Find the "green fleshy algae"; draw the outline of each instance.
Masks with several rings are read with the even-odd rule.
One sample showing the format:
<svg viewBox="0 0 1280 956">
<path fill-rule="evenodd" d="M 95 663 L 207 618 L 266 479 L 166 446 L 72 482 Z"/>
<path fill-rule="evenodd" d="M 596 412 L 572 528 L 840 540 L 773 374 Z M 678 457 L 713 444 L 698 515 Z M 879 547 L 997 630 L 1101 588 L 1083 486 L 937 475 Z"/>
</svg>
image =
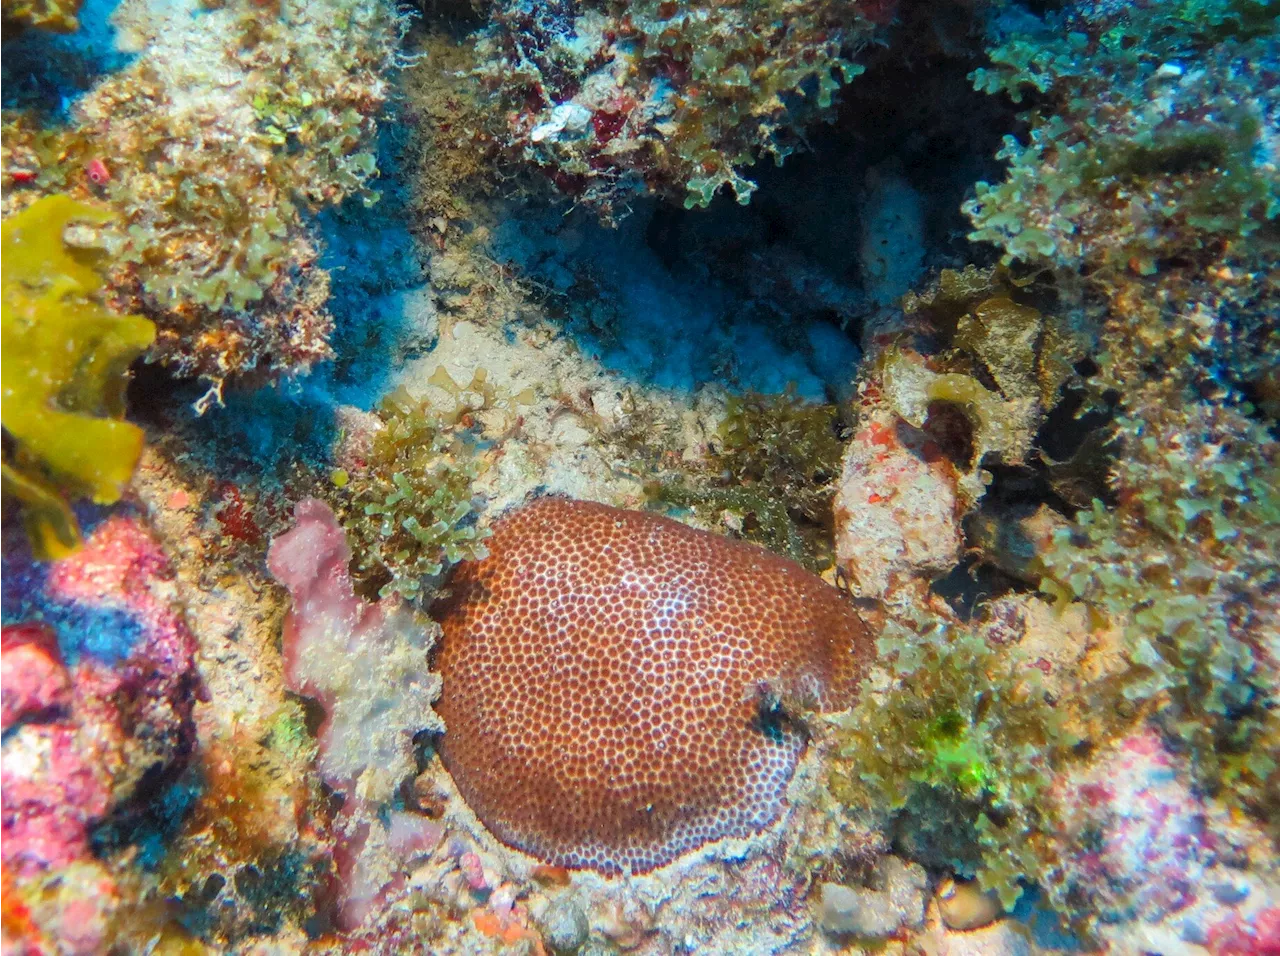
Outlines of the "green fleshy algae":
<svg viewBox="0 0 1280 956">
<path fill-rule="evenodd" d="M 1009 259 L 1070 265 L 1131 267 L 1149 275 L 1159 261 L 1248 235 L 1280 213 L 1280 180 L 1261 143 L 1268 120 L 1256 93 L 1269 82 L 1254 71 L 1276 55 L 1278 6 L 1268 0 L 1198 0 L 1187 4 L 1154 4 L 1126 10 L 1124 16 L 1050 14 L 1042 32 L 1022 32 L 1005 38 L 990 51 L 991 66 L 972 73 L 978 90 L 1007 93 L 1015 103 L 1032 92 L 1038 105 L 1023 116 L 1032 126 L 1026 143 L 1008 135 L 998 157 L 1010 162 L 1007 180 L 995 186 L 981 181 L 965 209 L 977 227 L 969 238 L 1003 246 Z"/>
<path fill-rule="evenodd" d="M 1120 690 L 1126 700 L 1149 707 L 1167 733 L 1190 753 L 1200 785 L 1229 802 L 1260 813 L 1276 825 L 1280 721 L 1276 690 L 1265 669 L 1269 633 L 1274 639 L 1271 596 L 1280 588 L 1280 574 L 1275 561 L 1280 542 L 1280 453 L 1260 428 L 1237 435 L 1224 434 L 1225 420 L 1203 412 L 1181 426 L 1173 440 L 1132 417 L 1119 420 L 1118 435 L 1126 448 L 1112 476 L 1119 504 L 1109 510 L 1100 500 L 1078 514 L 1072 527 L 1059 530 L 1041 560 L 1046 572 L 1041 588 L 1061 601 L 1081 600 L 1122 630 L 1131 667 Z"/>
<path fill-rule="evenodd" d="M 401 388 L 387 395 L 377 411 L 383 427 L 375 435 L 364 468 L 357 473 L 339 469 L 332 475 L 333 493 L 355 556 L 355 565 L 362 580 L 377 583 L 381 597 L 396 594 L 411 601 L 422 597 L 424 585 L 457 561 L 483 558 L 487 553 L 483 542 L 488 532 L 474 526 L 471 483 L 485 468 L 473 438 L 454 416 L 439 414 Z"/>
<path fill-rule="evenodd" d="M 836 404 L 804 402 L 792 389 L 774 396 L 755 393 L 730 396 L 706 464 L 648 484 L 651 499 L 689 508 L 714 527 L 726 524 L 737 534 L 817 571 L 830 567 L 834 496 L 846 439 L 845 410 Z"/>
<path fill-rule="evenodd" d="M 857 707 L 834 718 L 836 751 L 829 769 L 831 794 L 846 805 L 885 808 L 919 839 L 936 845 L 920 854 L 965 876 L 974 876 L 1010 909 L 1021 895 L 1023 882 L 1043 879 L 1055 854 L 1049 839 L 1057 825 L 1049 788 L 1059 763 L 1075 741 L 1066 728 L 1066 713 L 1052 704 L 1036 671 L 1006 649 L 991 648 L 980 636 L 922 611 L 904 609 L 902 614 L 889 620 L 877 645 L 888 672 L 865 682 Z M 951 833 L 930 835 L 932 820 L 952 820 Z"/>
</svg>

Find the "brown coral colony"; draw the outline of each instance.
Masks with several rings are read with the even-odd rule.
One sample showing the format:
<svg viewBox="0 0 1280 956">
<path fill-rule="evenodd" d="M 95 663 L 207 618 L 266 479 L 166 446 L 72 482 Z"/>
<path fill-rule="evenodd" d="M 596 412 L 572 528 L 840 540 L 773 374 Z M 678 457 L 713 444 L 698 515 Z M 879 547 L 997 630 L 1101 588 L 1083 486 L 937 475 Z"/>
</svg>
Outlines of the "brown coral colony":
<svg viewBox="0 0 1280 956">
<path fill-rule="evenodd" d="M 552 497 L 534 502 L 497 522 L 488 559 L 459 565 L 448 597 L 436 608 L 445 632 L 436 663 L 445 685 L 437 710 L 448 725 L 439 753 L 471 808 L 498 838 L 552 865 L 616 873 L 649 871 L 715 839 L 749 836 L 777 820 L 804 738 L 788 711 L 850 707 L 871 652 L 870 631 L 844 596 L 794 563 L 742 542 L 695 530 L 664 517 Z"/>
</svg>

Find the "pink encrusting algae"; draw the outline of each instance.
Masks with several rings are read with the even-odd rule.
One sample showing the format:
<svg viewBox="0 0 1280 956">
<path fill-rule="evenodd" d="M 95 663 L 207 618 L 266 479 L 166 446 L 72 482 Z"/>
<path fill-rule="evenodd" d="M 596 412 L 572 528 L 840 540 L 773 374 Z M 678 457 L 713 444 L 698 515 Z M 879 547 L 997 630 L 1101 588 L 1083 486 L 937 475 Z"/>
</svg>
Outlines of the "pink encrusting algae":
<svg viewBox="0 0 1280 956">
<path fill-rule="evenodd" d="M 159 544 L 138 517 L 115 515 L 94 527 L 80 551 L 50 565 L 42 575 L 43 598 L 24 607 L 27 613 L 49 622 L 8 625 L 3 631 L 2 674 L 6 745 L 3 762 L 3 865 L 30 874 L 89 856 L 89 831 L 110 809 L 128 803 L 144 774 L 161 777 L 180 768 L 187 758 L 194 732 L 194 640 L 172 598 L 172 569 Z M 23 581 L 34 569 L 14 554 L 4 568 L 14 581 Z M 59 647 L 60 640 L 73 649 L 72 663 Z"/>
<path fill-rule="evenodd" d="M 393 598 L 369 605 L 355 594 L 348 566 L 352 556 L 343 530 L 327 505 L 311 498 L 297 504 L 293 529 L 272 541 L 267 562 L 275 577 L 289 588 L 294 603 L 285 623 L 283 642 L 286 683 L 292 691 L 318 700 L 326 715 L 319 732 L 318 770 L 322 780 L 345 799 L 334 826 L 336 864 L 340 895 L 338 921 L 345 928 L 354 930 L 392 889 L 403 884 L 406 860 L 432 852 L 444 833 L 438 824 L 427 818 L 387 807 L 393 792 L 414 770 L 413 736 L 420 731 L 444 729 L 430 707 L 439 692 L 439 678 L 429 672 L 426 655 L 433 639 L 433 627 Z"/>
</svg>

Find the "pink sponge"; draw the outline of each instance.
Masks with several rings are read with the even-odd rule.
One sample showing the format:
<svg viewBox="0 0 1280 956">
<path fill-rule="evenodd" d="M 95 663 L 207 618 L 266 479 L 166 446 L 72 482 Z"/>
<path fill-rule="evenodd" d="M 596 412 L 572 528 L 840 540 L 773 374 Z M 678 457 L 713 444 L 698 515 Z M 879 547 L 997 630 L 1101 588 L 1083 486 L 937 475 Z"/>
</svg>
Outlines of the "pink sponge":
<svg viewBox="0 0 1280 956">
<path fill-rule="evenodd" d="M 283 641 L 286 681 L 291 690 L 318 700 L 327 714 L 319 732 L 318 769 L 324 782 L 347 798 L 336 824 L 338 836 L 335 854 L 341 884 L 340 925 L 354 929 L 402 878 L 404 859 L 433 850 L 441 835 L 438 826 L 404 813 L 379 814 L 398 786 L 415 771 L 413 737 L 424 729 L 442 734 L 445 725 L 430 707 L 440 694 L 440 678 L 429 671 L 427 657 L 438 629 L 394 599 L 368 604 L 356 596 L 348 569 L 351 553 L 342 528 L 327 504 L 309 498 L 295 506 L 295 527 L 272 542 L 267 563 L 274 576 L 289 589 L 294 605 L 285 622 Z"/>
</svg>

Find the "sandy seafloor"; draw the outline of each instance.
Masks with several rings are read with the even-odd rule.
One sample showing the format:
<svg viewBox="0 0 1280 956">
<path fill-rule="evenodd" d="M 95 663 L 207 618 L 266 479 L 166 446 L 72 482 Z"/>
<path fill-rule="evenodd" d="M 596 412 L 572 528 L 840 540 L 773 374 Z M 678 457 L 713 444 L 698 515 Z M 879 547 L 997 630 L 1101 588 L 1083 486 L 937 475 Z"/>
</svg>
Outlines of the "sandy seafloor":
<svg viewBox="0 0 1280 956">
<path fill-rule="evenodd" d="M 439 92 L 426 76 L 496 9 L 578 7 L 572 4 L 423 4 L 382 64 L 386 86 L 366 148 L 377 155 L 377 202 L 317 203 L 299 213 L 299 233 L 327 275 L 331 354 L 297 375 L 184 376 L 176 362 L 135 362 L 126 405 L 146 441 L 122 500 L 106 506 L 72 498 L 85 545 L 59 561 L 39 561 L 23 532 L 21 504 L 7 491 L 4 512 L 4 953 L 1280 954 L 1274 713 L 1280 619 L 1272 543 L 1279 516 L 1244 516 L 1235 497 L 1242 558 L 1197 551 L 1207 571 L 1170 565 L 1239 649 L 1203 665 L 1232 695 L 1196 673 L 1201 663 L 1171 631 L 1137 639 L 1126 611 L 1096 589 L 1062 598 L 1047 553 L 1095 506 L 1072 497 L 1054 470 L 1093 428 L 1187 401 L 1176 453 L 1202 443 L 1218 449 L 1149 487 L 1180 486 L 1187 529 L 1179 540 L 1200 546 L 1196 473 L 1207 473 L 1243 442 L 1263 435 L 1232 488 L 1275 478 L 1275 213 L 1252 212 L 1259 230 L 1198 247 L 1231 250 L 1205 269 L 1236 284 L 1206 305 L 1183 288 L 1136 287 L 1105 302 L 1092 266 L 1063 257 L 999 274 L 1002 250 L 976 239 L 961 206 L 979 180 L 999 182 L 1002 135 L 1026 139 L 1026 106 L 977 92 L 965 77 L 984 62 L 986 37 L 1012 35 L 1060 5 L 933 3 L 928 14 L 876 3 L 876 41 L 855 45 L 868 67 L 825 120 L 804 127 L 803 147 L 745 170 L 758 186 L 748 205 L 722 192 L 705 209 L 638 193 L 611 224 L 501 143 L 486 153 L 495 167 L 426 188 L 424 170 L 443 149 Z M 653 511 L 720 535 L 763 541 L 770 499 L 806 542 L 803 556 L 888 634 L 857 709 L 834 719 L 806 713 L 804 752 L 773 825 L 744 839 L 722 839 L 646 875 L 610 877 L 545 864 L 501 843 L 467 805 L 434 751 L 429 659 L 438 629 L 422 616 L 369 637 L 369 657 L 345 641 L 352 626 L 329 622 L 312 646 L 286 628 L 293 603 L 267 566 L 272 542 L 292 528 L 294 505 L 313 495 L 359 522 L 345 494 L 372 474 L 388 396 L 406 390 L 449 437 L 434 451 L 467 474 L 463 527 L 484 535 L 506 511 L 551 495 Z M 71 34 L 6 27 L 4 110 L 34 110 L 49 128 L 81 122 L 77 111 L 110 76 L 201 47 L 192 37 L 234 15 L 289 19 L 281 4 L 87 1 Z M 1201 363 L 1222 392 L 1197 379 L 1177 401 L 1152 389 L 1132 399 L 1092 375 L 1126 359 L 1116 316 L 1148 303 L 1151 327 L 1207 329 L 1188 363 Z M 1022 327 L 997 332 L 1000 348 L 961 345 L 962 315 L 1010 297 L 1036 315 L 1028 350 L 1039 376 L 1058 347 L 1067 370 L 1049 399 L 1008 385 L 1026 369 L 993 360 Z M 1125 509 L 1139 486 L 1115 445 L 1070 476 L 1094 490 L 1131 536 L 1088 553 L 1100 575 L 1129 556 L 1164 552 Z M 929 695 L 956 694 L 976 786 L 931 749 Z M 777 409 L 828 408 L 825 467 L 807 471 L 769 443 L 798 441 Z M 1182 733 L 1198 694 L 1226 699 L 1208 751 L 1250 769 L 1212 779 L 1203 736 Z M 929 308 L 945 270 L 982 269 L 986 291 L 942 318 Z M 1258 175 L 1276 174 L 1275 91 L 1257 90 Z M 968 656 L 938 667 L 944 678 L 895 664 L 914 637 Z M 1193 269 L 1178 257 L 1132 260 L 1106 290 Z M 902 709 L 876 747 L 847 730 L 877 699 Z M 901 799 L 868 784 L 862 798 L 832 780 L 877 772 L 900 775 Z M 360 567 L 362 541 L 352 534 L 360 599 L 375 602 L 388 575 Z M 126 163 L 145 170 L 185 151 L 117 159 L 98 155 L 118 184 Z M 771 410 L 730 455 L 743 401 Z M 334 677 L 298 678 L 296 655 L 332 655 Z M 16 177 L 6 141 L 6 199 L 54 189 Z M 1086 24 L 1124 17 L 1106 4 L 1061 5 Z M 448 582 L 441 572 L 417 576 L 419 616 Z M 1152 692 L 1116 690 L 1145 666 L 1164 681 Z M 1159 362 L 1137 359 L 1117 373 L 1163 381 Z M 115 275 L 117 301 L 161 309 Z M 80 199 L 109 202 L 114 187 L 67 186 Z M 893 752 L 874 765 L 850 762 L 850 747 Z M 814 521 L 787 495 L 814 494 L 824 520 Z M 1248 315 L 1249 342 L 1213 352 Z M 977 836 L 978 816 L 1004 834 L 987 846 Z M 244 75 L 214 75 L 213 88 L 235 91 Z M 1075 206 L 1072 235 L 1097 225 Z M 1191 54 L 1167 68 L 1192 76 Z"/>
</svg>

